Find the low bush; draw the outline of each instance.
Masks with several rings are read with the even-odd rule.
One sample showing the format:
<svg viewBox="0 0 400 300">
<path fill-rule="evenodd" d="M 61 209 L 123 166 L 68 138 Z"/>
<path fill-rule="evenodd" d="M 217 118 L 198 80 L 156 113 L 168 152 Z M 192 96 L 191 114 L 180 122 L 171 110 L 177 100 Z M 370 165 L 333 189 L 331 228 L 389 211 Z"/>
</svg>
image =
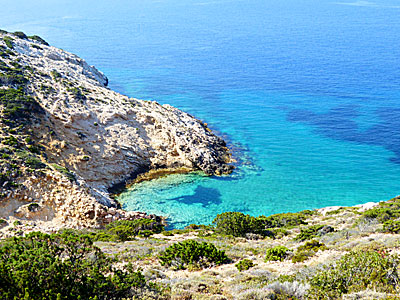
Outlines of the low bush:
<svg viewBox="0 0 400 300">
<path fill-rule="evenodd" d="M 1 45 L 0 46 L 0 57 L 6 58 L 10 58 L 10 56 L 15 56 L 15 53 L 9 49 L 7 49 L 9 48 Z"/>
<path fill-rule="evenodd" d="M 99 239 L 95 235 L 94 240 L 100 240 L 105 241 L 108 236 L 112 241 L 126 241 L 131 239 L 138 235 L 144 237 L 148 237 L 154 233 L 159 233 L 164 230 L 164 226 L 155 220 L 144 218 L 133 220 L 118 220 L 111 223 L 107 225 L 104 231 L 99 234 Z"/>
<path fill-rule="evenodd" d="M 13 40 L 11 37 L 7 36 L 3 37 L 3 40 L 7 47 L 11 49 L 15 48 L 14 47 Z"/>
<path fill-rule="evenodd" d="M 204 242 L 200 243 L 193 240 L 185 240 L 185 241 L 173 244 L 160 254 L 158 258 L 159 258 L 161 265 L 171 267 L 171 266 L 178 270 L 185 269 L 189 267 L 198 269 L 201 268 L 210 267 L 227 263 L 229 260 L 224 251 L 218 250 L 213 244 Z"/>
<path fill-rule="evenodd" d="M 276 229 L 271 229 L 267 231 L 271 233 L 270 234 L 266 236 L 269 236 L 275 239 L 279 239 L 285 237 L 283 236 L 288 236 L 290 234 L 289 231 L 283 228 L 274 228 Z"/>
<path fill-rule="evenodd" d="M 318 236 L 321 236 L 327 233 L 335 231 L 332 227 L 328 226 L 320 225 L 314 225 L 301 229 L 300 234 L 297 235 L 294 239 L 297 241 L 303 241 L 308 240 L 314 238 Z"/>
<path fill-rule="evenodd" d="M 258 219 L 262 221 L 266 227 L 267 228 L 289 228 L 301 225 L 307 224 L 305 221 L 308 217 L 316 213 L 314 212 L 309 210 L 305 210 L 297 213 L 285 213 L 275 214 L 267 217 L 263 216 L 258 217 Z"/>
<path fill-rule="evenodd" d="M 384 232 L 395 233 L 400 233 L 400 220 L 387 220 L 389 221 L 385 221 L 383 225 L 383 230 Z"/>
<path fill-rule="evenodd" d="M 164 231 L 161 233 L 165 236 L 174 236 L 174 233 L 171 231 Z"/>
<path fill-rule="evenodd" d="M 45 164 L 35 155 L 27 151 L 20 150 L 16 152 L 16 157 L 26 166 L 33 169 L 42 169 L 46 167 L 46 164 Z"/>
<path fill-rule="evenodd" d="M 57 81 L 58 79 L 62 78 L 62 76 L 58 71 L 54 70 L 53 70 L 50 72 L 53 79 Z"/>
<path fill-rule="evenodd" d="M 43 48 L 35 44 L 32 44 L 31 47 L 39 50 L 43 50 Z"/>
<path fill-rule="evenodd" d="M 308 224 L 304 221 L 309 217 L 317 212 L 307 210 L 297 213 L 284 213 L 272 215 L 267 217 L 263 216 L 255 217 L 238 212 L 227 212 L 217 215 L 213 222 L 216 233 L 231 235 L 238 237 L 242 237 L 251 236 L 248 234 L 257 234 L 263 237 L 279 238 L 287 234 L 286 228 L 287 229 L 300 225 Z"/>
<path fill-rule="evenodd" d="M 287 248 L 283 246 L 276 246 L 276 247 L 268 249 L 266 252 L 265 262 L 272 261 L 281 261 L 285 260 L 288 256 L 290 252 L 291 251 Z"/>
<path fill-rule="evenodd" d="M 0 142 L 4 145 L 7 145 L 13 147 L 18 147 L 19 145 L 18 139 L 14 136 L 10 135 L 6 137 Z"/>
<path fill-rule="evenodd" d="M 49 45 L 44 39 L 39 36 L 35 35 L 31 36 L 28 36 L 29 39 L 34 40 L 44 45 L 49 46 Z"/>
<path fill-rule="evenodd" d="M 308 242 L 307 242 L 303 245 L 298 247 L 298 248 L 295 254 L 293 255 L 292 260 L 293 263 L 303 262 L 314 256 L 316 252 L 321 251 L 319 250 L 323 251 L 327 249 L 326 245 L 316 240 L 312 240 Z"/>
<path fill-rule="evenodd" d="M 81 89 L 74 87 L 72 88 L 67 88 L 67 91 L 71 93 L 75 99 L 80 100 L 86 100 L 86 96 L 82 93 Z"/>
<path fill-rule="evenodd" d="M 394 293 L 398 290 L 400 279 L 398 272 L 399 260 L 398 256 L 388 256 L 382 252 L 370 251 L 354 251 L 345 255 L 337 262 L 327 267 L 319 272 L 310 280 L 311 288 L 308 296 L 312 299 L 338 299 L 344 294 L 351 292 L 359 292 L 367 289 L 371 289 L 382 292 Z"/>
<path fill-rule="evenodd" d="M 311 251 L 318 252 L 319 250 L 323 250 L 322 251 L 327 249 L 326 245 L 324 243 L 320 243 L 320 242 L 316 240 L 312 240 L 307 242 L 303 245 L 298 247 L 297 251 Z"/>
<path fill-rule="evenodd" d="M 362 218 L 367 219 L 375 219 L 381 223 L 383 223 L 390 220 L 395 220 L 400 218 L 400 197 L 397 197 L 385 202 L 380 202 L 378 206 L 369 210 L 365 211 L 362 215 Z"/>
<path fill-rule="evenodd" d="M 252 260 L 246 259 L 244 259 L 235 264 L 235 267 L 239 270 L 237 271 L 243 272 L 241 271 L 247 270 L 254 266 L 254 264 Z"/>
<path fill-rule="evenodd" d="M 15 128 L 22 124 L 29 124 L 35 114 L 44 114 L 44 110 L 40 106 L 35 100 L 35 99 L 25 94 L 23 88 L 13 89 L 12 87 L 7 89 L 0 89 L 0 104 L 3 105 L 3 114 L 2 121 L 11 127 Z M 0 82 L 1 80 L 1 73 L 0 75 Z"/>
<path fill-rule="evenodd" d="M 0 60 L 0 85 L 17 85 L 21 86 L 25 85 L 28 81 L 24 76 L 24 71 L 27 67 L 18 64 L 18 63 L 14 62 L 8 63 L 11 65 L 8 65 L 4 62 Z M 4 52 L 2 52 L 9 56 L 10 51 L 9 50 Z M 13 96 L 14 95 L 8 95 L 8 98 L 9 97 L 16 98 L 11 96 Z M 0 50 L 4 51 L 4 48 Z M 22 95 L 22 93 L 19 94 Z"/>
<path fill-rule="evenodd" d="M 20 31 L 15 31 L 17 32 L 12 33 L 13 35 L 19 38 L 23 39 L 27 39 L 27 37 L 25 33 Z"/>
<path fill-rule="evenodd" d="M 265 228 L 264 223 L 252 216 L 244 214 L 240 212 L 224 212 L 226 213 L 218 214 L 217 217 L 212 221 L 215 227 L 215 231 L 221 234 L 231 235 L 237 237 L 244 237 L 248 233 L 263 234 Z"/>
<path fill-rule="evenodd" d="M 51 164 L 52 167 L 63 175 L 65 176 L 72 182 L 76 181 L 76 177 L 74 173 L 70 171 L 65 167 L 58 165 L 54 163 L 55 164 Z"/>
<path fill-rule="evenodd" d="M 295 263 L 303 262 L 307 260 L 316 254 L 314 253 L 316 252 L 309 250 L 303 250 L 301 251 L 297 251 L 292 257 L 292 262 Z"/>
<path fill-rule="evenodd" d="M 3 241 L 0 246 L 0 290 L 1 298 L 5 300 L 24 299 L 30 300 L 39 299 L 119 299 L 138 295 L 137 290 L 148 286 L 144 277 L 140 272 L 135 272 L 130 265 L 124 270 L 113 269 L 111 261 L 94 245 L 89 237 L 85 235 L 79 235 L 66 231 L 61 234 L 30 233 L 25 237 L 16 237 Z"/>
</svg>

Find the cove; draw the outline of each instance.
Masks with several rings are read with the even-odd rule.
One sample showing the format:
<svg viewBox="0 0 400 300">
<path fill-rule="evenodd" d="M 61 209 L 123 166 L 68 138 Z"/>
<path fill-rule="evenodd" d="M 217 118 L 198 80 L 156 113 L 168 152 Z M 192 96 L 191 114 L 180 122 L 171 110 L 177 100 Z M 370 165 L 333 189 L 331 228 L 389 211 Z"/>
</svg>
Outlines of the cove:
<svg viewBox="0 0 400 300">
<path fill-rule="evenodd" d="M 400 105 L 400 75 L 399 62 L 400 21 L 397 1 L 386 0 L 370 5 L 361 1 L 298 0 L 210 1 L 199 0 L 127 1 L 86 1 L 72 5 L 65 0 L 51 10 L 45 8 L 51 6 L 51 0 L 14 2 L 5 0 L 3 6 L 11 8 L 0 12 L 3 28 L 10 31 L 22 30 L 28 34 L 38 34 L 54 45 L 77 54 L 96 66 L 108 76 L 111 88 L 130 96 L 170 104 L 190 113 L 206 122 L 226 139 L 238 160 L 237 167 L 232 175 L 223 177 L 205 177 L 200 174 L 174 175 L 140 184 L 120 196 L 125 209 L 142 211 L 168 216 L 171 227 L 180 228 L 191 223 L 209 223 L 219 213 L 226 211 L 240 211 L 254 215 L 309 209 L 333 205 L 349 205 L 390 199 L 399 193 Z"/>
</svg>

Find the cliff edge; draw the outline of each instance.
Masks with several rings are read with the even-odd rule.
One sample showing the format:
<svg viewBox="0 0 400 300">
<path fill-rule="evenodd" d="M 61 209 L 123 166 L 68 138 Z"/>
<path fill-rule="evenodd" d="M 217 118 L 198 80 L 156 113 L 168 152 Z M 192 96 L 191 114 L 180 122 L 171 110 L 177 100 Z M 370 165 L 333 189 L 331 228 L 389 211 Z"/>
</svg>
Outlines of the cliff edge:
<svg viewBox="0 0 400 300">
<path fill-rule="evenodd" d="M 229 152 L 224 141 L 212 133 L 206 124 L 172 106 L 130 98 L 107 88 L 108 80 L 102 73 L 77 56 L 49 45 L 38 36 L 27 37 L 23 32 L 10 33 L 0 30 L 0 218 L 6 218 L 9 223 L 17 221 L 25 224 L 26 229 L 50 231 L 65 227 L 99 227 L 117 218 L 131 218 L 144 217 L 144 213 L 126 212 L 119 209 L 109 194 L 110 188 L 149 170 L 169 168 L 183 168 L 188 171 L 201 170 L 210 175 L 220 175 L 231 171 Z"/>
</svg>

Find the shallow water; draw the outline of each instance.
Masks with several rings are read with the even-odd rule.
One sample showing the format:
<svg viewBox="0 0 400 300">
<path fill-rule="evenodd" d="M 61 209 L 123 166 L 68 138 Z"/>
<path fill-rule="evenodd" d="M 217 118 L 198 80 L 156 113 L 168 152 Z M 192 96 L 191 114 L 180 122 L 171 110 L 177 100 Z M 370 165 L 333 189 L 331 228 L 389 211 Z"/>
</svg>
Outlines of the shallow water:
<svg viewBox="0 0 400 300">
<path fill-rule="evenodd" d="M 400 0 L 374 2 L 360 1 L 299 0 L 211 1 L 204 0 L 116 1 L 56 1 L 1 1 L 7 9 L 0 11 L 1 28 L 8 30 L 22 30 L 29 34 L 39 34 L 53 45 L 78 54 L 107 74 L 110 80 L 110 87 L 132 97 L 155 100 L 176 106 L 202 119 L 226 138 L 239 162 L 234 174 L 223 177 L 205 177 L 200 174 L 175 175 L 139 184 L 119 197 L 125 208 L 170 216 L 171 226 L 181 227 L 191 223 L 208 223 L 219 213 L 226 211 L 240 211 L 255 215 L 308 209 L 332 205 L 348 205 L 388 199 L 399 193 L 400 163 Z"/>
</svg>

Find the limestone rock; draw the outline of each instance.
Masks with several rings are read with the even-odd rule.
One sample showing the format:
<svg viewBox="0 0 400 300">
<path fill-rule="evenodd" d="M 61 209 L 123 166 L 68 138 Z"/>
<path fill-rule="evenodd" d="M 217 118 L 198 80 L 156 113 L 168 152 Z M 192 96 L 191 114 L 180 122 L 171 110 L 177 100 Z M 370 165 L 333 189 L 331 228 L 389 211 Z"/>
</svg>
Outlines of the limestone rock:
<svg viewBox="0 0 400 300">
<path fill-rule="evenodd" d="M 2 38 L 6 35 L 12 39 L 12 55 L 0 56 L 0 63 L 10 66 L 16 63 L 24 69 L 24 76 L 29 80 L 24 87 L 25 92 L 32 96 L 40 107 L 41 113 L 36 115 L 30 126 L 30 138 L 43 149 L 42 160 L 51 167 L 46 168 L 44 177 L 39 178 L 25 174 L 23 178 L 18 179 L 21 187 L 13 191 L 4 188 L 3 198 L 0 202 L 1 213 L 0 217 L 12 216 L 37 222 L 54 222 L 54 228 L 64 226 L 100 226 L 105 223 L 118 218 L 136 218 L 138 214 L 128 213 L 121 210 L 110 210 L 106 207 L 116 207 L 117 203 L 109 196 L 109 189 L 118 184 L 149 170 L 165 168 L 186 168 L 190 170 L 201 170 L 210 175 L 219 175 L 231 172 L 230 154 L 224 141 L 212 133 L 205 123 L 182 111 L 167 104 L 161 105 L 154 101 L 146 101 L 130 98 L 107 88 L 108 80 L 101 72 L 75 55 L 54 47 L 45 45 L 30 39 L 22 39 L 6 33 L 0 33 L 0 50 L 8 47 Z M 38 206 L 37 212 L 28 210 L 33 200 Z M 0 79 L 0 88 L 14 88 L 8 81 L 2 87 Z"/>
</svg>

